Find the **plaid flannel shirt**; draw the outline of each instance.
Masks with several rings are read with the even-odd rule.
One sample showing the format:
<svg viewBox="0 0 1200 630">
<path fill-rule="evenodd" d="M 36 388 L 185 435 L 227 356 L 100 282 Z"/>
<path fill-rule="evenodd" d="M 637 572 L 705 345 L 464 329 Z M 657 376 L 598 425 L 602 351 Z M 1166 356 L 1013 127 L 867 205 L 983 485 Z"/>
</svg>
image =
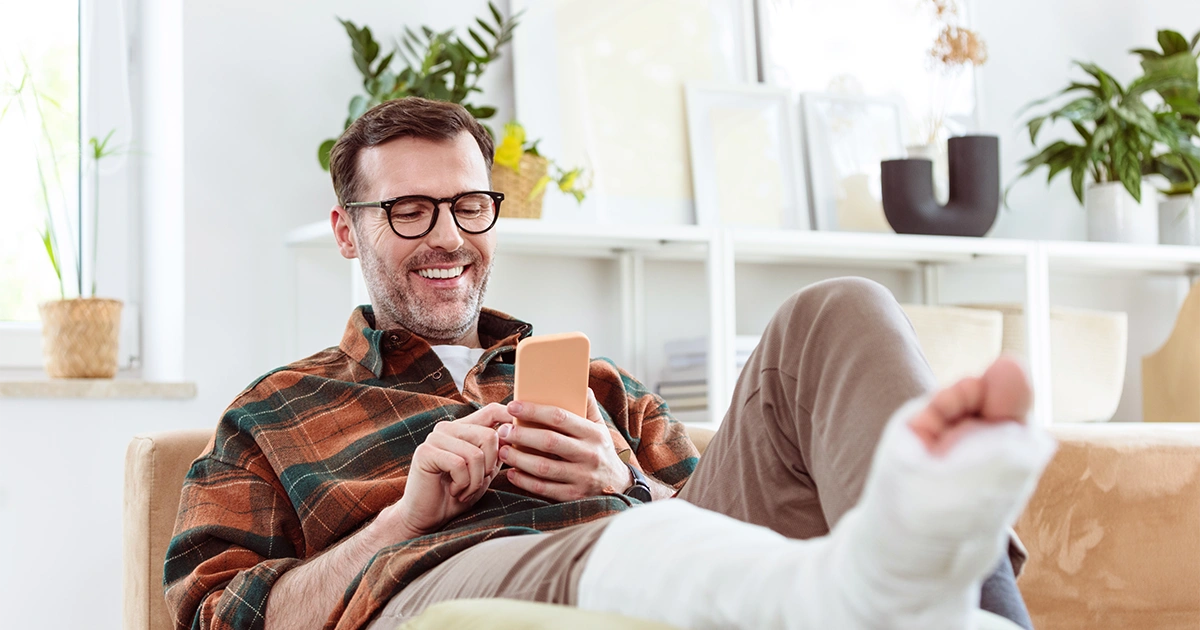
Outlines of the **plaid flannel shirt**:
<svg viewBox="0 0 1200 630">
<path fill-rule="evenodd" d="M 480 315 L 479 334 L 485 353 L 467 375 L 462 393 L 427 342 L 406 330 L 375 331 L 372 310 L 364 305 L 352 313 L 340 345 L 264 375 L 240 395 L 225 412 L 206 451 L 193 464 L 185 480 L 174 534 L 164 566 L 164 588 L 177 627 L 225 629 L 264 627 L 266 599 L 273 584 L 283 574 L 355 532 L 402 495 L 413 453 L 437 423 L 463 417 L 490 403 L 512 400 L 516 342 L 532 333 L 530 325 L 485 308 Z M 558 504 L 526 493 L 500 476 L 472 509 L 445 525 L 441 531 L 384 548 L 357 574 L 325 628 L 361 628 L 405 585 L 454 554 L 490 538 L 550 531 L 611 515 L 637 504 L 632 498 L 605 495 Z M 668 485 L 681 488 L 698 463 L 698 454 L 681 424 L 671 417 L 663 401 L 607 359 L 592 359 L 589 380 L 617 449 L 632 449 L 631 463 Z"/>
</svg>

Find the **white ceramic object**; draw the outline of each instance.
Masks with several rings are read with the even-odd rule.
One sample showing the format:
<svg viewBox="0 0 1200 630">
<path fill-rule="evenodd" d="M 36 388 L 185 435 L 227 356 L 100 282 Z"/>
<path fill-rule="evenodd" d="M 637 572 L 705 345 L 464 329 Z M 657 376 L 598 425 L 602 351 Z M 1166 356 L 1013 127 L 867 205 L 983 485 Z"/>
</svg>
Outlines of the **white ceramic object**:
<svg viewBox="0 0 1200 630">
<path fill-rule="evenodd" d="M 1159 239 L 1158 224 L 1157 193 L 1149 183 L 1142 181 L 1141 203 L 1136 202 L 1120 182 L 1113 182 L 1089 185 L 1085 191 L 1085 209 L 1087 213 L 1088 240 L 1093 241 L 1118 242 L 1156 245 Z"/>
<path fill-rule="evenodd" d="M 1053 398 L 1052 422 L 1105 422 L 1112 418 L 1120 401 L 1125 377 L 1128 343 L 1128 320 L 1127 313 L 1053 307 L 1050 314 L 1051 368 L 1051 383 Z M 1003 314 L 1003 352 L 1025 359 L 1026 330 L 1022 305 L 1005 304 L 999 305 L 983 304 L 970 307 L 998 311 Z"/>
<path fill-rule="evenodd" d="M 1200 227 L 1198 221 L 1197 213 L 1200 208 L 1200 191 L 1189 195 L 1173 195 L 1164 197 L 1158 202 L 1159 214 L 1159 243 L 1166 244 L 1193 246 L 1200 245 Z"/>
<path fill-rule="evenodd" d="M 913 305 L 906 304 L 902 306 L 911 321 L 927 360 L 940 386 L 950 385 L 963 377 L 980 375 L 1001 353 L 1003 334 L 1003 317 L 1001 312 L 957 307 Z"/>
</svg>

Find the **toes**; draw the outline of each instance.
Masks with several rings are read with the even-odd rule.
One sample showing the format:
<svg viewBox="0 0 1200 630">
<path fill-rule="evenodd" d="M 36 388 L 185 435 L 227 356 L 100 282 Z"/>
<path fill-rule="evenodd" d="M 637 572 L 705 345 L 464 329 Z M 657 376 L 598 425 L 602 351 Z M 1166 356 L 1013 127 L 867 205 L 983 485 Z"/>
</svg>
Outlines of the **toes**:
<svg viewBox="0 0 1200 630">
<path fill-rule="evenodd" d="M 980 413 L 981 418 L 988 420 L 1015 420 L 1023 422 L 1032 404 L 1032 391 L 1024 370 L 1018 362 L 1009 357 L 1001 357 L 983 374 L 984 393 Z"/>
</svg>

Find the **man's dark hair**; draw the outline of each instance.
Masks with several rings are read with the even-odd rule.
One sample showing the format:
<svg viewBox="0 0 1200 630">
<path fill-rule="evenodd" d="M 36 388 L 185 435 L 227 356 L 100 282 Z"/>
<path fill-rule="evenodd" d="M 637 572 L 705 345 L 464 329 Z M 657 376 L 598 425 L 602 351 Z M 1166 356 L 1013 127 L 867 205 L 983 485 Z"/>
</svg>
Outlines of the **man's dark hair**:
<svg viewBox="0 0 1200 630">
<path fill-rule="evenodd" d="M 334 145 L 330 154 L 330 170 L 334 189 L 340 205 L 353 201 L 375 201 L 358 198 L 364 184 L 359 171 L 358 159 L 362 149 L 383 144 L 396 138 L 409 137 L 433 140 L 454 140 L 463 130 L 472 134 L 480 149 L 489 175 L 493 164 L 494 142 L 489 132 L 460 105 L 416 97 L 405 97 L 380 104 L 367 111 L 348 127 Z"/>
</svg>

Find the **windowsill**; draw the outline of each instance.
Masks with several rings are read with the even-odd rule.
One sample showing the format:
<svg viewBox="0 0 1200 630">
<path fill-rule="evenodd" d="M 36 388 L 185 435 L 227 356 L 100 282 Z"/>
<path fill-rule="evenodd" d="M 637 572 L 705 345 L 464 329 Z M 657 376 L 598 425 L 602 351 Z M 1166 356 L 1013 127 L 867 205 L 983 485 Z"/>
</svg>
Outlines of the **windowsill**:
<svg viewBox="0 0 1200 630">
<path fill-rule="evenodd" d="M 194 382 L 154 382 L 135 379 L 50 379 L 43 377 L 18 380 L 0 380 L 0 399 L 24 398 L 51 399 L 94 399 L 187 400 L 195 398 L 197 390 Z"/>
</svg>

